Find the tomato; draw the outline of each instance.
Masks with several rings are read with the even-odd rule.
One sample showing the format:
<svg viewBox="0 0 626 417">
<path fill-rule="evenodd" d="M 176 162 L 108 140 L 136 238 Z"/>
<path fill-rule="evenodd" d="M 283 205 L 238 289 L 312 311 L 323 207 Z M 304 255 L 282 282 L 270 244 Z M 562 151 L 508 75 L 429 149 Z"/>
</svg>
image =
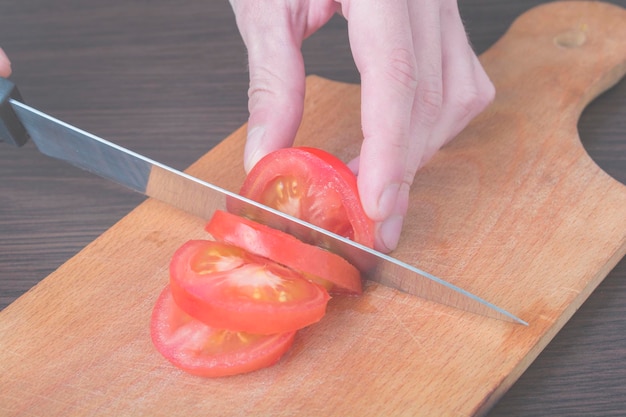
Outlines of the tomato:
<svg viewBox="0 0 626 417">
<path fill-rule="evenodd" d="M 360 273 L 357 268 L 341 257 L 317 246 L 307 244 L 288 234 L 245 218 L 223 211 L 216 211 L 212 218 L 206 226 L 206 230 L 217 240 L 229 243 L 257 255 L 265 257 L 302 273 L 309 279 L 319 283 L 334 293 L 344 293 L 357 295 L 362 293 L 362 285 Z"/>
<path fill-rule="evenodd" d="M 192 374 L 208 377 L 219 377 L 253 371 L 275 364 L 293 343 L 295 332 L 290 332 L 271 335 L 259 335 L 213 328 L 193 318 L 180 309 L 173 299 L 169 285 L 160 294 L 153 310 L 151 321 L 151 335 L 154 346 L 164 357 L 180 369 Z"/>
<path fill-rule="evenodd" d="M 217 211 L 205 229 L 219 241 L 195 240 L 187 242 L 176 251 L 170 263 L 170 281 L 159 297 L 152 314 L 151 331 L 153 343 L 159 352 L 176 366 L 190 373 L 210 377 L 238 374 L 266 367 L 276 362 L 290 348 L 297 330 L 317 322 L 323 317 L 330 297 L 326 288 L 337 293 L 358 294 L 362 293 L 360 273 L 355 267 L 341 257 L 316 246 L 305 243 L 288 234 L 227 212 Z M 287 148 L 269 154 L 251 170 L 239 194 L 369 247 L 374 245 L 374 224 L 364 212 L 358 195 L 356 177 L 341 160 L 322 150 L 310 148 Z M 228 210 L 240 214 L 241 210 L 236 200 L 227 199 Z M 248 208 L 242 214 L 254 218 L 255 214 Z M 321 246 L 325 242 L 313 242 Z"/>
<path fill-rule="evenodd" d="M 223 243 L 205 240 L 193 240 L 186 243 L 175 252 L 170 264 L 170 284 L 174 299 L 181 309 L 191 316 L 213 327 L 217 328 L 261 334 L 281 333 L 296 330 L 317 322 L 323 317 L 329 297 L 328 293 L 323 287 L 308 280 L 298 273 L 268 259 L 251 254 L 240 248 Z"/>
<path fill-rule="evenodd" d="M 357 242 L 369 247 L 374 247 L 374 222 L 365 215 L 358 193 L 356 177 L 341 160 L 329 153 L 319 149 L 298 147 L 276 150 L 262 158 L 253 168 L 247 176 L 240 191 L 241 195 Z M 228 210 L 239 214 L 235 202 L 229 199 Z"/>
</svg>

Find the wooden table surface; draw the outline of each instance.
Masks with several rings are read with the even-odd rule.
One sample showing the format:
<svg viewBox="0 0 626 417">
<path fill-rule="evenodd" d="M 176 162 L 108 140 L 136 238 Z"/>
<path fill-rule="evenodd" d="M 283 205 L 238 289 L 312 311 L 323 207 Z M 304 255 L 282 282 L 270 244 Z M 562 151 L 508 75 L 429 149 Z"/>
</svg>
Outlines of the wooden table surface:
<svg viewBox="0 0 626 417">
<path fill-rule="evenodd" d="M 0 1 L 0 44 L 13 61 L 13 79 L 29 104 L 70 123 L 182 170 L 247 121 L 247 59 L 227 0 L 203 2 L 192 0 L 164 1 L 112 0 L 105 2 L 89 0 L 57 0 L 53 3 L 42 0 Z M 141 202 L 144 197 L 42 155 L 30 144 L 18 150 L 5 145 L 0 148 L 0 308 L 4 308 L 79 251 Z M 626 260 L 623 259 L 488 416 L 618 416 L 626 410 L 626 267 Z M 582 115 L 579 125 L 581 138 L 590 155 L 604 170 L 621 182 L 626 184 L 626 84 L 624 80 L 593 102 Z M 350 56 L 344 19 L 337 17 L 303 44 L 307 72 L 340 81 L 359 82 L 358 74 Z M 526 0 L 462 0 L 461 11 L 472 42 L 479 53 L 487 50 L 503 33 L 516 16 L 542 1 Z M 613 0 L 617 4 L 626 7 L 626 0 Z"/>
</svg>

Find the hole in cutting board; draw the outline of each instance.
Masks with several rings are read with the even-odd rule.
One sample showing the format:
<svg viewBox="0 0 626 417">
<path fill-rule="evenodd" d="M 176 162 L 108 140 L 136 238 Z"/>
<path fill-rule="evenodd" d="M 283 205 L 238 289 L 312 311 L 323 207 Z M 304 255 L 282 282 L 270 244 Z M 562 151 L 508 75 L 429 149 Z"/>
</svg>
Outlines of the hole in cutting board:
<svg viewBox="0 0 626 417">
<path fill-rule="evenodd" d="M 579 135 L 583 146 L 589 155 L 599 167 L 616 180 L 626 185 L 626 172 L 623 168 L 626 164 L 626 138 L 623 134 L 626 128 L 626 84 L 626 80 L 622 80 L 587 105 L 580 118 L 578 124 Z M 588 25 L 582 22 L 572 29 L 568 29 L 554 36 L 553 41 L 557 47 L 571 49 L 582 47 L 587 42 Z"/>
<path fill-rule="evenodd" d="M 622 79 L 620 82 L 591 102 L 584 110 L 578 122 L 579 135 L 583 146 L 588 154 L 600 168 L 616 180 L 626 185 L 626 145 L 626 100 L 626 79 Z"/>
</svg>

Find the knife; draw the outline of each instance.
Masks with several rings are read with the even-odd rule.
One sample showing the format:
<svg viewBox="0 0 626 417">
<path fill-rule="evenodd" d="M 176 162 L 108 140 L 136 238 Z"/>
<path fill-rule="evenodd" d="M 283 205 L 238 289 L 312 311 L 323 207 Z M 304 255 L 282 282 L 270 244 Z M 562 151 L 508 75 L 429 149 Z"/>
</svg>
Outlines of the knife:
<svg viewBox="0 0 626 417">
<path fill-rule="evenodd" d="M 257 216 L 255 220 L 268 226 L 287 231 L 302 240 L 323 241 L 330 250 L 342 256 L 358 268 L 368 279 L 410 294 L 463 310 L 506 321 L 527 325 L 527 323 L 509 312 L 463 289 L 420 269 L 316 226 L 174 169 L 110 142 L 63 122 L 24 104 L 18 89 L 11 81 L 0 77 L 0 140 L 16 146 L 23 146 L 30 137 L 40 152 L 93 173 L 204 219 L 209 219 L 216 210 L 225 210 L 227 199 L 235 200 L 238 214 L 254 211 Z"/>
</svg>

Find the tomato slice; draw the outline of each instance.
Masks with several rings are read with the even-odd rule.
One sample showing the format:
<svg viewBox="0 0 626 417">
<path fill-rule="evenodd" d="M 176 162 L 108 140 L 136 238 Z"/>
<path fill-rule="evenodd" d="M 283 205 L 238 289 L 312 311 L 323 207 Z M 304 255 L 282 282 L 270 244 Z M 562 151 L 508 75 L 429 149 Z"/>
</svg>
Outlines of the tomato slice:
<svg viewBox="0 0 626 417">
<path fill-rule="evenodd" d="M 317 246 L 307 244 L 286 233 L 245 218 L 223 211 L 217 210 L 205 228 L 215 239 L 234 245 L 254 254 L 268 258 L 278 263 L 300 272 L 307 278 L 322 285 L 332 293 L 358 295 L 362 293 L 362 283 L 359 270 L 343 258 Z"/>
<path fill-rule="evenodd" d="M 191 240 L 180 247 L 174 255 L 170 264 L 170 284 L 174 299 L 181 309 L 191 316 L 215 328 L 242 331 L 258 334 L 273 334 L 296 330 L 317 322 L 323 317 L 329 298 L 328 292 L 321 286 L 306 279 L 300 274 L 268 259 L 251 254 L 240 248 L 220 242 L 205 240 Z"/>
<path fill-rule="evenodd" d="M 241 195 L 271 207 L 369 247 L 374 246 L 374 222 L 365 215 L 358 193 L 356 177 L 341 160 L 329 153 L 319 149 L 299 147 L 281 149 L 273 152 L 261 159 L 248 174 L 240 191 Z M 228 211 L 254 218 L 254 213 L 239 213 L 235 200 L 229 200 Z M 311 242 L 323 245 L 323 242 Z"/>
<path fill-rule="evenodd" d="M 273 365 L 290 349 L 296 332 L 290 332 L 272 335 L 259 335 L 213 328 L 193 318 L 180 309 L 174 300 L 169 286 L 166 286 L 159 297 L 153 310 L 151 321 L 151 335 L 154 346 L 164 357 L 180 369 L 192 374 L 207 377 L 219 377 L 249 372 Z"/>
</svg>

